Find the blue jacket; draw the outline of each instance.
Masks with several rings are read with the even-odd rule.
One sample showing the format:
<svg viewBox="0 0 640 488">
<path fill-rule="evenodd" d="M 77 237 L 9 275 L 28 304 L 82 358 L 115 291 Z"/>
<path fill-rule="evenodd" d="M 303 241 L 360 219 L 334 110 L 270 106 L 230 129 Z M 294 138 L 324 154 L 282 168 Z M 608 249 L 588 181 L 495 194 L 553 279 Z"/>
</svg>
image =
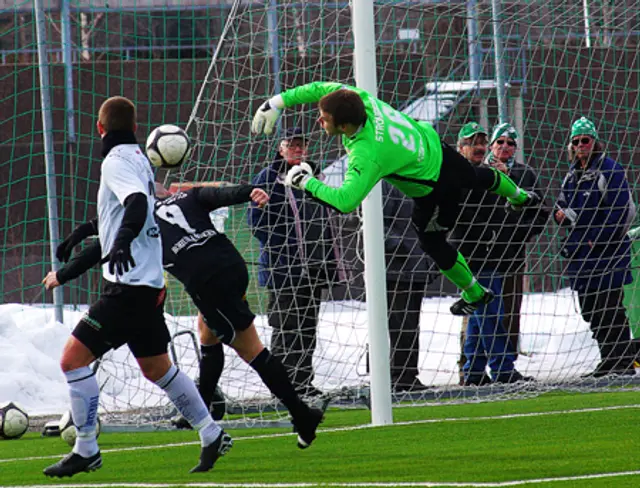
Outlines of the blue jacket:
<svg viewBox="0 0 640 488">
<path fill-rule="evenodd" d="M 587 168 L 583 170 L 577 162 L 572 165 L 562 184 L 562 188 L 556 207 L 562 209 L 567 217 L 563 223 L 569 230 L 561 252 L 563 256 L 569 260 L 567 271 L 570 278 L 572 288 L 576 290 L 617 288 L 632 281 L 630 270 L 631 244 L 627 232 L 635 217 L 635 207 L 624 170 L 620 164 L 602 154 L 594 154 Z"/>
<path fill-rule="evenodd" d="M 321 285 L 334 284 L 343 277 L 338 268 L 339 255 L 329 214 L 330 210 L 313 200 L 307 193 L 283 185 L 287 164 L 278 156 L 274 162 L 259 172 L 251 183 L 265 190 L 270 196 L 270 202 L 262 209 L 252 204 L 248 213 L 248 223 L 254 235 L 260 241 L 260 250 L 258 280 L 260 285 L 275 289 L 288 288 L 302 285 L 309 280 Z"/>
</svg>

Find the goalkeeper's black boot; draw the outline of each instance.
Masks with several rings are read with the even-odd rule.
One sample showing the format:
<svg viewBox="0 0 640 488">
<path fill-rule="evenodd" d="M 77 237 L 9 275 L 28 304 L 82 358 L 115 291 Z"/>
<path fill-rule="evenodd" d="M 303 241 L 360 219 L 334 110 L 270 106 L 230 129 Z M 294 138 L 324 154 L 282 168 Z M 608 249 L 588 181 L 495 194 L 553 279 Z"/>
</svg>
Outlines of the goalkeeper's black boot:
<svg viewBox="0 0 640 488">
<path fill-rule="evenodd" d="M 478 308 L 482 305 L 490 303 L 495 297 L 495 295 L 490 289 L 485 289 L 484 295 L 478 300 L 470 303 L 461 298 L 453 304 L 450 308 L 450 310 L 453 315 L 461 316 L 470 315 Z"/>
<path fill-rule="evenodd" d="M 199 464 L 190 470 L 190 473 L 201 472 L 206 472 L 212 469 L 217 460 L 228 452 L 233 445 L 233 440 L 226 432 L 222 431 L 215 441 L 207 446 L 203 447 L 201 451 Z"/>
<path fill-rule="evenodd" d="M 63 477 L 68 476 L 70 477 L 81 472 L 90 472 L 99 469 L 102 465 L 102 459 L 99 450 L 96 454 L 87 458 L 73 452 L 70 453 L 61 460 L 56 463 L 49 466 L 42 471 L 46 476 L 53 477 Z"/>
<path fill-rule="evenodd" d="M 292 422 L 295 430 L 298 434 L 297 444 L 300 449 L 307 449 L 316 438 L 316 431 L 319 425 L 324 419 L 324 413 L 320 408 L 310 407 L 305 415 L 301 415 L 297 418 L 293 418 Z"/>
</svg>

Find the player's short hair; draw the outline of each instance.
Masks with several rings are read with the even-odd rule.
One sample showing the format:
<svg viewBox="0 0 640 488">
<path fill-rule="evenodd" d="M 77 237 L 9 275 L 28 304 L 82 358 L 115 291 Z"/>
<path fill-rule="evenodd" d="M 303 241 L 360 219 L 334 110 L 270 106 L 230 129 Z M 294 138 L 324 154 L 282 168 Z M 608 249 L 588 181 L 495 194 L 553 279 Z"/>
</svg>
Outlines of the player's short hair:
<svg viewBox="0 0 640 488">
<path fill-rule="evenodd" d="M 323 96 L 318 103 L 319 109 L 332 115 L 334 125 L 352 124 L 358 126 L 364 124 L 366 120 L 365 106 L 361 98 L 355 91 L 347 89 L 341 89 Z"/>
<path fill-rule="evenodd" d="M 108 99 L 101 105 L 98 116 L 99 121 L 104 128 L 106 132 L 122 130 L 134 131 L 136 124 L 136 111 L 135 106 L 131 100 L 121 96 L 115 96 Z"/>
</svg>

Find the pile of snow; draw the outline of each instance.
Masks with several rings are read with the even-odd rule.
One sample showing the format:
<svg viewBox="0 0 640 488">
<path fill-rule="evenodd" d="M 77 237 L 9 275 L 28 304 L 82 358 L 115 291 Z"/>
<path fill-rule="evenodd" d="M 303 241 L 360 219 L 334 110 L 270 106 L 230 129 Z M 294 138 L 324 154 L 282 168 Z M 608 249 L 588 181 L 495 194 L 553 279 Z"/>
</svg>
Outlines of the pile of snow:
<svg viewBox="0 0 640 488">
<path fill-rule="evenodd" d="M 0 304 L 0 360 L 3 366 L 0 372 L 0 401 L 18 401 L 33 415 L 63 413 L 69 406 L 66 383 L 58 363 L 64 345 L 71 331 L 82 315 L 83 310 L 64 310 L 64 323 L 56 323 L 52 307 Z M 521 353 L 516 366 L 523 373 L 531 375 L 542 381 L 575 376 L 591 370 L 599 359 L 598 350 L 586 323 L 582 321 L 569 289 L 555 293 L 526 295 L 522 307 Z M 364 305 L 358 302 L 328 302 L 322 304 L 315 359 L 316 386 L 322 389 L 361 384 L 368 380 L 366 368 L 367 321 Z M 425 384 L 454 385 L 458 380 L 457 362 L 460 352 L 459 342 L 461 319 L 448 313 L 453 298 L 423 300 L 421 320 L 420 351 L 420 378 Z M 107 356 L 99 370 L 98 379 L 102 389 L 101 401 L 104 409 L 118 409 L 124 405 L 151 406 L 164 401 L 164 396 L 158 388 L 143 378 L 126 346 Z M 255 372 L 240 360 L 232 350 L 228 349 L 221 385 L 226 394 L 234 398 L 249 398 L 268 394 Z M 197 375 L 197 357 L 191 336 L 182 334 L 175 341 L 175 356 L 180 367 L 192 377 Z M 195 331 L 196 317 L 167 317 L 172 333 L 188 330 Z M 270 330 L 263 315 L 255 319 L 258 331 L 265 344 L 269 344 Z"/>
</svg>

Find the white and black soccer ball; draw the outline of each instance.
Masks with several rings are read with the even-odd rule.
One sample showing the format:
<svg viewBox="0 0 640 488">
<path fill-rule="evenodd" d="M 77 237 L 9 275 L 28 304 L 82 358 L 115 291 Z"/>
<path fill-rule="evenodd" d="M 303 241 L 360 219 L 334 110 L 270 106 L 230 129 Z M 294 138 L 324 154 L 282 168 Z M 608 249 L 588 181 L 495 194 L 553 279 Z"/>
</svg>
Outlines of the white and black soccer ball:
<svg viewBox="0 0 640 488">
<path fill-rule="evenodd" d="M 71 411 L 67 411 L 61 416 L 59 423 L 59 428 L 60 436 L 69 446 L 74 447 L 77 435 L 77 431 L 72 419 Z M 96 437 L 99 437 L 101 430 L 101 421 L 98 415 L 96 426 Z"/>
<path fill-rule="evenodd" d="M 191 143 L 190 139 L 184 130 L 179 127 L 174 125 L 166 124 L 158 127 L 151 132 L 146 141 L 146 152 L 148 157 L 152 164 L 156 167 L 169 169 L 178 167 L 187 160 L 191 151 Z"/>
<path fill-rule="evenodd" d="M 6 439 L 16 439 L 25 434 L 29 426 L 29 417 L 25 409 L 18 404 L 13 402 L 5 402 L 0 405 L 0 437 Z"/>
</svg>

